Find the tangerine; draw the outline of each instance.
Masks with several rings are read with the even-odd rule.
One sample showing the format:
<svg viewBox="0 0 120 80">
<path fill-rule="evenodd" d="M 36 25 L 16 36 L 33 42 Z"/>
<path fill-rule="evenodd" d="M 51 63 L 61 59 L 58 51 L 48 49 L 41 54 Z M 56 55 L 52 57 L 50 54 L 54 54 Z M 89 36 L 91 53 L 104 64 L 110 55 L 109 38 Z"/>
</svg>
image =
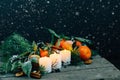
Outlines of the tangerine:
<svg viewBox="0 0 120 80">
<path fill-rule="evenodd" d="M 78 50 L 79 50 L 80 56 L 81 59 L 86 61 L 87 59 L 88 61 L 91 57 L 91 51 L 89 47 L 87 46 L 80 46 Z"/>
<path fill-rule="evenodd" d="M 76 46 L 78 47 L 82 46 L 82 43 L 81 42 L 76 40 L 75 43 L 76 41 Z"/>
<path fill-rule="evenodd" d="M 60 47 L 62 46 L 65 41 L 65 39 L 61 39 L 63 40 L 60 40 L 60 43 L 58 39 L 57 42 L 56 41 L 55 46 Z"/>
<path fill-rule="evenodd" d="M 48 51 L 49 50 L 42 50 L 40 47 L 39 51 L 40 49 L 40 57 L 43 57 L 47 56 L 48 57 L 49 56 Z"/>
<path fill-rule="evenodd" d="M 71 41 L 67 41 L 63 42 L 61 46 L 63 49 L 72 50 L 72 46 L 73 42 Z"/>
</svg>

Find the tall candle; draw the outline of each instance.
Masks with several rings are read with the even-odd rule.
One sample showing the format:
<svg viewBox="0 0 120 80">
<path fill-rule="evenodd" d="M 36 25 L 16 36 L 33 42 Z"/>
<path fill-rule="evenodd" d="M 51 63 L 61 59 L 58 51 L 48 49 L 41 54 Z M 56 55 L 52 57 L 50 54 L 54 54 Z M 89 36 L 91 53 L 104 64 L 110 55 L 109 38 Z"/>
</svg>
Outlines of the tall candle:
<svg viewBox="0 0 120 80">
<path fill-rule="evenodd" d="M 61 69 L 62 66 L 61 63 L 62 65 L 61 60 L 61 55 L 56 53 L 57 52 L 53 52 L 55 53 L 50 55 L 50 59 L 52 60 L 52 69 Z"/>
<path fill-rule="evenodd" d="M 39 60 L 39 66 L 43 66 L 44 67 L 46 72 L 49 73 L 52 71 L 52 66 L 51 68 L 52 63 L 51 59 L 48 57 L 41 57 Z"/>
<path fill-rule="evenodd" d="M 69 50 L 61 50 L 60 52 L 62 59 L 63 65 L 69 65 L 71 61 L 71 51 Z"/>
</svg>

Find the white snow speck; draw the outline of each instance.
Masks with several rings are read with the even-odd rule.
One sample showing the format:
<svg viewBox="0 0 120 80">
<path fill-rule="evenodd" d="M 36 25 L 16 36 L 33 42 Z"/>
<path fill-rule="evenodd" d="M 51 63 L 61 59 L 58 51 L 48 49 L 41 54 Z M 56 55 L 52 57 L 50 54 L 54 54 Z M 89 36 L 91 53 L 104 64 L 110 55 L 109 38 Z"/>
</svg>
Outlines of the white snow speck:
<svg viewBox="0 0 120 80">
<path fill-rule="evenodd" d="M 51 3 L 49 2 L 51 1 L 47 1 L 47 4 Z"/>
<path fill-rule="evenodd" d="M 79 16 L 79 12 L 75 12 L 75 15 L 78 16 Z"/>
<path fill-rule="evenodd" d="M 112 15 L 116 14 L 114 13 L 116 12 L 112 12 Z"/>
</svg>

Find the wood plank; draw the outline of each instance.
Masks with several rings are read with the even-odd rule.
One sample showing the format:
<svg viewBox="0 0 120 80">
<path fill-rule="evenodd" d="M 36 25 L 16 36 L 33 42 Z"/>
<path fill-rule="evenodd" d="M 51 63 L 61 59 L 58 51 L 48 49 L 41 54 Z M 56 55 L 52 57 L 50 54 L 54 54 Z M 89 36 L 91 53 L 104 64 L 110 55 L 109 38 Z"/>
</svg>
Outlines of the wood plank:
<svg viewBox="0 0 120 80">
<path fill-rule="evenodd" d="M 73 66 L 67 66 L 66 68 L 62 68 L 61 71 L 62 72 L 56 73 L 52 73 L 44 75 L 46 76 L 41 76 L 43 77 L 39 80 L 119 80 L 120 78 L 120 72 L 115 66 L 105 59 L 99 56 L 95 56 L 93 59 L 93 63 L 89 65 Z M 32 80 L 36 80 L 36 79 L 25 77 L 14 77 L 14 74 L 8 74 L 6 75 L 0 75 L 0 80 L 29 80 L 27 79 Z"/>
</svg>

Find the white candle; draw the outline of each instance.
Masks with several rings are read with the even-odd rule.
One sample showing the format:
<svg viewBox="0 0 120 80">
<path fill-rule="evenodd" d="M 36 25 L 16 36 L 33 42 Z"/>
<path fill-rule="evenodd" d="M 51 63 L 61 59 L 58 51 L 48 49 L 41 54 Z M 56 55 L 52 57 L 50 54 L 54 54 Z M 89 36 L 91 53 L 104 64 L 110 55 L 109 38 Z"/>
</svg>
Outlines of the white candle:
<svg viewBox="0 0 120 80">
<path fill-rule="evenodd" d="M 52 60 L 52 69 L 61 69 L 62 65 L 61 60 L 61 55 L 56 53 L 57 52 L 53 52 L 55 53 L 50 55 L 50 59 Z"/>
<path fill-rule="evenodd" d="M 48 73 L 50 73 L 52 70 L 52 66 L 51 68 L 52 63 L 51 59 L 48 57 L 41 57 L 39 60 L 39 66 L 44 66 L 45 67 L 45 71 Z"/>
<path fill-rule="evenodd" d="M 71 51 L 69 50 L 61 50 L 60 52 L 62 59 L 63 65 L 69 65 L 71 61 Z"/>
</svg>

